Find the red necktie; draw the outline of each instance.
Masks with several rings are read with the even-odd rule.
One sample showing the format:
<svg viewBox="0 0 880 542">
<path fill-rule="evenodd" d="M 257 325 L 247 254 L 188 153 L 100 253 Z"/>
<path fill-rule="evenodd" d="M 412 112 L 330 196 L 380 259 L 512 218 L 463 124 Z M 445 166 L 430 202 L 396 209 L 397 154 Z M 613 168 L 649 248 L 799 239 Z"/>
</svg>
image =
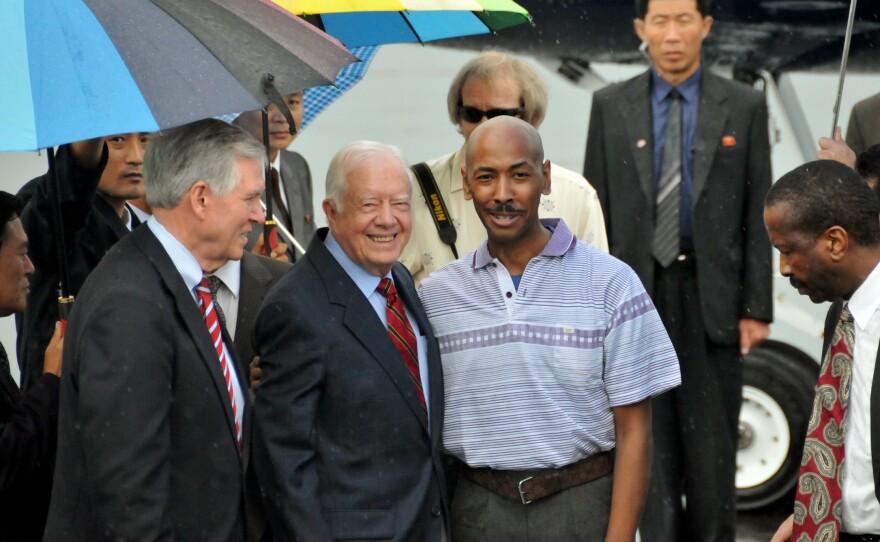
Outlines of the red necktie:
<svg viewBox="0 0 880 542">
<path fill-rule="evenodd" d="M 242 434 L 240 425 L 237 418 L 237 406 L 230 371 L 230 366 L 223 343 L 221 328 L 217 313 L 208 278 L 204 275 L 196 290 L 200 310 L 205 320 L 207 328 L 213 342 L 223 373 L 232 409 L 237 439 L 240 448 L 242 444 Z"/>
<path fill-rule="evenodd" d="M 426 408 L 425 400 L 421 382 L 417 353 L 417 341 L 413 329 L 406 316 L 404 307 L 392 280 L 386 277 L 381 280 L 377 289 L 386 299 L 386 313 L 389 335 L 399 352 L 416 388 L 422 408 Z"/>
<path fill-rule="evenodd" d="M 799 542 L 837 541 L 840 533 L 841 505 L 842 490 L 840 476 L 844 458 L 845 429 L 844 418 L 849 401 L 852 372 L 854 333 L 853 318 L 848 307 L 844 306 L 834 332 L 831 346 L 823 359 L 812 412 L 808 426 L 795 502 L 792 540 Z"/>
</svg>

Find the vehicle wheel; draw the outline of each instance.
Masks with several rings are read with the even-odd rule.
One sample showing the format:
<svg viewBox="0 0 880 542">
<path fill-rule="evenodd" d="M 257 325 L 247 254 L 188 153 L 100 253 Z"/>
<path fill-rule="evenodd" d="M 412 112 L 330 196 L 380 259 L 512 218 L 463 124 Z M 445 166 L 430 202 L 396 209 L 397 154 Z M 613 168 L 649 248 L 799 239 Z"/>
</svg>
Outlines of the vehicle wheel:
<svg viewBox="0 0 880 542">
<path fill-rule="evenodd" d="M 743 401 L 739 419 L 739 434 L 736 481 L 738 510 L 750 510 L 770 504 L 787 494 L 794 486 L 798 476 L 807 422 L 813 400 L 819 366 L 813 359 L 793 347 L 780 343 L 769 341 L 755 349 L 744 360 Z"/>
</svg>

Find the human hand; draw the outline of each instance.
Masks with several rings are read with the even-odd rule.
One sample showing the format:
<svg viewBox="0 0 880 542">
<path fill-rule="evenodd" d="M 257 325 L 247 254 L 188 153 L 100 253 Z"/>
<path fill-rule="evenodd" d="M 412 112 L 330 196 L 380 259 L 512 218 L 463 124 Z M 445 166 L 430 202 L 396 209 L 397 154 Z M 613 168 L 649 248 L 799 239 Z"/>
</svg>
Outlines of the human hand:
<svg viewBox="0 0 880 542">
<path fill-rule="evenodd" d="M 75 160 L 81 167 L 92 169 L 96 167 L 100 162 L 102 156 L 104 145 L 104 137 L 78 141 L 70 144 L 70 149 Z"/>
<path fill-rule="evenodd" d="M 833 139 L 826 137 L 821 137 L 818 142 L 820 150 L 816 152 L 816 158 L 820 160 L 826 159 L 838 161 L 851 168 L 855 168 L 856 160 L 856 153 L 847 145 L 842 136 L 841 128 L 838 126 L 835 130 Z"/>
<path fill-rule="evenodd" d="M 288 251 L 288 245 L 282 242 L 278 242 L 274 250 L 268 255 L 273 259 L 284 262 L 289 262 Z M 261 233 L 251 250 L 252 253 L 260 255 L 266 255 L 266 247 L 263 233 Z"/>
<path fill-rule="evenodd" d="M 43 369 L 43 373 L 49 373 L 60 377 L 62 364 L 62 355 L 64 335 L 64 329 L 61 322 L 57 321 L 55 324 L 55 329 L 52 337 L 45 351 Z"/>
<path fill-rule="evenodd" d="M 741 355 L 748 355 L 752 348 L 767 339 L 769 335 L 769 325 L 765 322 L 760 320 L 744 318 L 739 321 L 739 327 Z"/>
<path fill-rule="evenodd" d="M 793 513 L 780 525 L 778 529 L 773 536 L 770 542 L 788 542 L 791 540 L 793 527 Z"/>
<path fill-rule="evenodd" d="M 259 356 L 255 356 L 249 365 L 249 372 L 250 386 L 252 391 L 256 392 L 261 382 L 262 373 L 260 365 L 260 360 Z"/>
</svg>

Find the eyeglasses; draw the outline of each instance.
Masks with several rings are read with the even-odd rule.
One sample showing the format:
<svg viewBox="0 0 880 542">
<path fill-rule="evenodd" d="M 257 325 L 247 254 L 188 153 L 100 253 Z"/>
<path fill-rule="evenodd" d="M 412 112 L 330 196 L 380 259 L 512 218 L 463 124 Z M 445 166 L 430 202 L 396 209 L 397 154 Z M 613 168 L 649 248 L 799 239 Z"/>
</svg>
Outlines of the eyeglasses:
<svg viewBox="0 0 880 542">
<path fill-rule="evenodd" d="M 484 118 L 491 119 L 500 116 L 507 116 L 520 117 L 524 112 L 523 108 L 514 108 L 504 109 L 498 108 L 485 111 L 471 106 L 459 105 L 457 111 L 460 118 L 465 121 L 471 123 L 478 123 Z"/>
</svg>

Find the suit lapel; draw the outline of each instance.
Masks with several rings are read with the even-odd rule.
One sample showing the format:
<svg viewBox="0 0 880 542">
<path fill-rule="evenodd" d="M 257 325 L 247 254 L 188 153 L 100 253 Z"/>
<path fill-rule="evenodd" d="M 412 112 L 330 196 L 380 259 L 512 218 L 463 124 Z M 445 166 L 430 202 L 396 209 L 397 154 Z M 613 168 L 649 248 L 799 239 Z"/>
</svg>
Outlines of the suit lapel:
<svg viewBox="0 0 880 542">
<path fill-rule="evenodd" d="M 647 207 L 653 211 L 654 190 L 653 183 L 653 137 L 651 104 L 650 95 L 650 72 L 646 72 L 624 87 L 622 91 L 623 97 L 621 104 L 622 122 L 627 134 L 626 145 L 630 146 L 635 163 L 638 179 L 647 200 L 651 204 Z"/>
<path fill-rule="evenodd" d="M 724 128 L 727 122 L 728 111 L 723 104 L 727 96 L 715 76 L 704 70 L 700 96 L 700 100 L 694 146 L 694 162 L 692 204 L 695 207 L 706 184 L 718 145 L 722 137 Z"/>
<path fill-rule="evenodd" d="M 365 349 L 385 371 L 405 401 L 424 429 L 428 432 L 427 418 L 417 397 L 410 375 L 401 358 L 400 354 L 388 336 L 388 331 L 381 323 L 372 306 L 324 245 L 323 240 L 324 235 L 316 235 L 310 245 L 305 257 L 315 266 L 324 283 L 330 302 L 345 307 L 343 324 Z"/>
<path fill-rule="evenodd" d="M 200 313 L 192 295 L 187 289 L 177 270 L 162 246 L 149 228 L 139 228 L 132 233 L 134 241 L 154 265 L 173 298 L 176 309 L 184 323 L 184 331 L 189 334 L 200 355 L 201 362 L 205 364 L 217 391 L 218 399 L 227 419 L 230 435 L 237 448 L 237 437 L 235 429 L 235 422 L 225 380 L 220 365 L 217 354 L 207 330 L 204 319 Z M 246 381 L 239 378 L 244 391 Z M 238 374 L 241 375 L 241 369 L 234 363 Z M 224 329 L 224 337 L 229 338 Z"/>
</svg>

